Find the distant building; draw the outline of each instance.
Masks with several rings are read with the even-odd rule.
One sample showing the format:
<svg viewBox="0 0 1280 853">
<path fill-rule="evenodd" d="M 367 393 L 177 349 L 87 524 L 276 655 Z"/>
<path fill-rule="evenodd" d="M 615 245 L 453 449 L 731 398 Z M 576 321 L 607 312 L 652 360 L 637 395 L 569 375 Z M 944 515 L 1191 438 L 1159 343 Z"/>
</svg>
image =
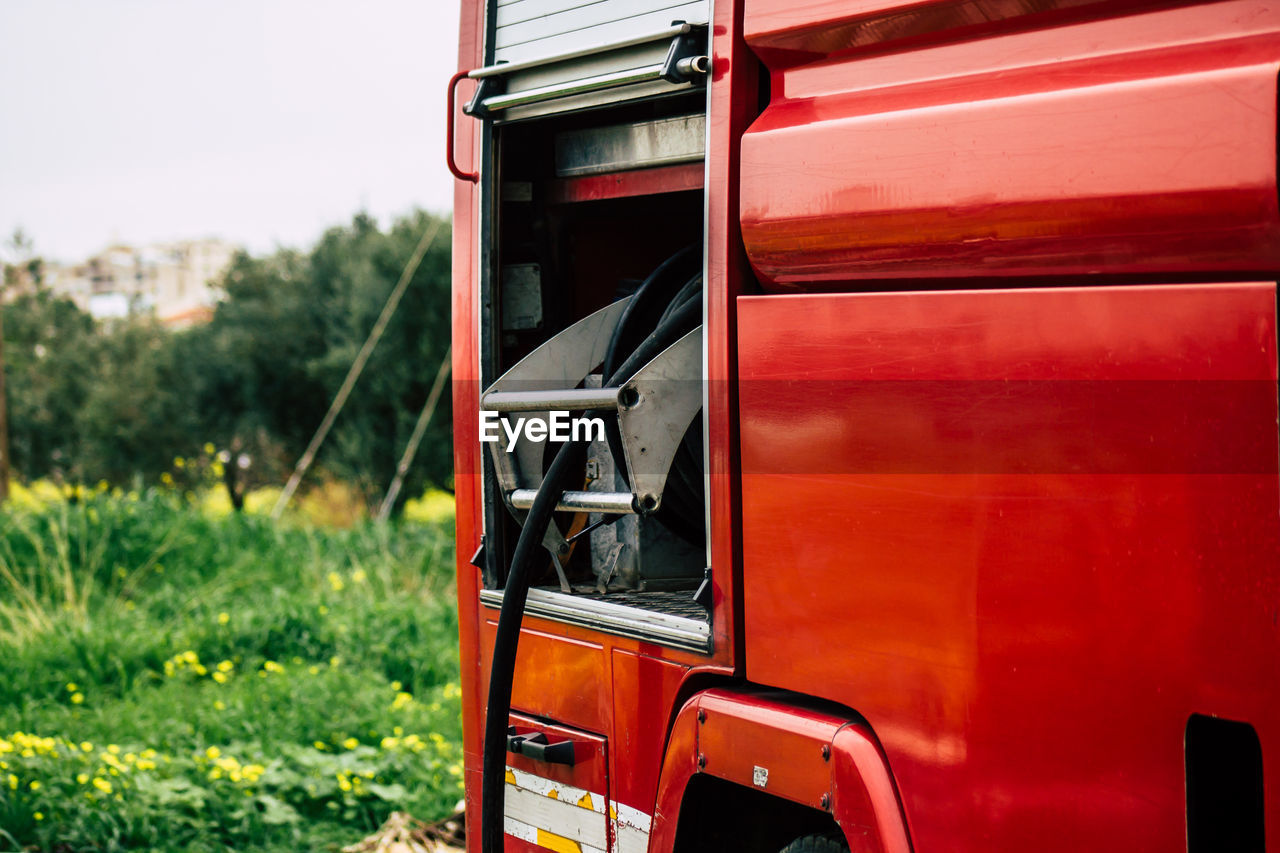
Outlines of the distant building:
<svg viewBox="0 0 1280 853">
<path fill-rule="evenodd" d="M 211 284 L 221 276 L 234 256 L 237 247 L 221 240 L 205 239 L 134 247 L 123 245 L 112 246 L 79 264 L 71 265 L 47 264 L 44 269 L 43 284 L 59 295 L 64 296 L 99 319 L 113 319 L 150 313 L 167 326 L 181 328 L 208 321 L 218 296 Z"/>
</svg>

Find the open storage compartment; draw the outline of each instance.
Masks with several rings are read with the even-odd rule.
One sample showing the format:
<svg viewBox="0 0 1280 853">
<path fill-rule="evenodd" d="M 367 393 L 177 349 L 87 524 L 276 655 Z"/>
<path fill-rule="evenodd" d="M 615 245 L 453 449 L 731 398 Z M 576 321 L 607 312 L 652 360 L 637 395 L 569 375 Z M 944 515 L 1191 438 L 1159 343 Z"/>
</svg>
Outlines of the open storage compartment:
<svg viewBox="0 0 1280 853">
<path fill-rule="evenodd" d="M 482 419 L 491 411 L 485 458 L 485 546 L 478 562 L 484 573 L 483 602 L 498 605 L 524 517 L 561 442 L 530 440 L 529 422 L 540 421 L 549 433 L 552 412 L 602 421 L 608 430 L 583 427 L 590 440 L 585 463 L 563 495 L 532 573 L 528 613 L 691 649 L 707 650 L 710 638 L 702 416 L 702 299 L 706 93 L 696 67 L 706 30 L 678 23 L 664 60 L 696 69 L 686 80 L 597 92 L 584 107 L 561 99 L 527 112 L 487 110 L 506 86 L 481 86 L 468 110 L 487 120 L 481 187 L 483 245 L 480 268 Z M 668 328 L 678 316 L 689 320 L 682 333 L 633 365 L 614 387 L 606 384 L 607 349 L 625 355 L 651 330 Z M 643 298 L 634 295 L 652 281 Z"/>
</svg>

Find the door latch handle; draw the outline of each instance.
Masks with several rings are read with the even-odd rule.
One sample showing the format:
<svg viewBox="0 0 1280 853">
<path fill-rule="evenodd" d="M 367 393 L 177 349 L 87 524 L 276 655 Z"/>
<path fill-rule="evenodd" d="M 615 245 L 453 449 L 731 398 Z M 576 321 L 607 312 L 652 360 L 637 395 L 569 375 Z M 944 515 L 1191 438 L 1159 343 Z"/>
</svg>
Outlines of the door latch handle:
<svg viewBox="0 0 1280 853">
<path fill-rule="evenodd" d="M 571 766 L 575 764 L 574 744 L 570 739 L 550 744 L 545 734 L 540 732 L 528 735 L 519 735 L 509 731 L 507 738 L 507 751 L 526 756 L 531 760 Z"/>
</svg>

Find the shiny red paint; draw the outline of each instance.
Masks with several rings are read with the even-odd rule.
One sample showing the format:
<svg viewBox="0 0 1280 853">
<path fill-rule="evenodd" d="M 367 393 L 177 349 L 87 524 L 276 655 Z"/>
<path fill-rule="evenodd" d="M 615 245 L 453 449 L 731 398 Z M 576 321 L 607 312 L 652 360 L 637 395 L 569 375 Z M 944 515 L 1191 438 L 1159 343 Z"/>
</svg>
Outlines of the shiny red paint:
<svg viewBox="0 0 1280 853">
<path fill-rule="evenodd" d="M 912 849 L 891 771 L 873 734 L 866 725 L 859 722 L 847 724 L 837 731 L 832 741 L 832 762 L 831 783 L 833 791 L 832 811 L 852 848 L 860 853 L 911 853 Z"/>
<path fill-rule="evenodd" d="M 812 701 L 798 695 L 750 688 L 714 688 L 698 694 L 681 708 L 667 748 L 650 850 L 671 850 L 684 791 L 693 775 L 705 774 L 831 813 L 858 853 L 911 853 L 890 773 L 871 732 L 846 711 L 812 708 Z M 768 771 L 763 786 L 755 771 L 757 767 Z M 707 820 L 733 819 L 723 815 L 706 815 Z"/>
<path fill-rule="evenodd" d="M 482 486 L 479 474 L 475 415 L 479 402 L 479 368 L 475 296 L 476 264 L 479 249 L 477 228 L 478 184 L 461 180 L 454 185 L 454 227 L 452 231 L 452 402 L 454 446 L 454 487 L 456 502 L 456 537 L 458 618 L 459 622 L 466 822 L 473 827 L 479 825 L 480 755 L 483 726 L 484 692 L 478 673 L 479 662 L 478 573 L 467 561 L 479 545 L 482 532 L 481 508 Z M 460 14 L 459 69 L 466 70 L 481 65 L 484 27 L 483 3 L 463 1 Z M 460 121 L 450 142 L 464 165 L 476 162 L 480 135 L 475 121 Z M 478 835 L 469 845 L 478 850 Z"/>
<path fill-rule="evenodd" d="M 697 698 L 693 697 L 684 703 L 673 721 L 663 757 L 659 784 L 656 790 L 649 850 L 655 853 L 674 849 L 684 794 L 689 781 L 697 771 Z"/>
<path fill-rule="evenodd" d="M 1280 48 L 1280 9 L 1247 0 L 1192 8 L 1162 10 L 907 50 L 872 52 L 851 50 L 817 63 L 809 53 L 770 52 L 782 14 L 767 2 L 758 23 L 748 3 L 747 26 L 772 64 L 773 98 L 742 140 L 742 234 L 754 268 L 766 285 L 795 289 L 848 289 L 855 280 L 953 277 L 1252 272 L 1280 267 L 1280 216 L 1276 188 L 1276 106 Z M 813 3 L 819 21 L 834 13 L 835 3 Z"/>
<path fill-rule="evenodd" d="M 619 756 L 625 756 L 625 762 L 618 765 L 619 775 L 614 775 L 612 796 L 621 802 L 650 810 L 645 806 L 654 800 L 671 722 L 671 709 L 677 707 L 685 677 L 691 666 L 616 648 L 613 653 L 611 687 L 613 702 L 612 734 L 614 747 Z"/>
<path fill-rule="evenodd" d="M 703 759 L 702 771 L 746 787 L 755 787 L 777 796 L 817 809 L 826 809 L 832 791 L 831 778 L 830 746 L 836 733 L 849 718 L 797 707 L 792 696 L 755 693 L 742 694 L 726 690 L 711 690 L 699 696 L 698 750 Z M 756 778 L 756 767 L 764 771 L 763 782 Z"/>
<path fill-rule="evenodd" d="M 690 190 L 702 190 L 704 181 L 704 168 L 701 162 L 602 175 L 593 175 L 561 179 L 550 185 L 548 196 L 552 202 L 567 203 L 629 197 Z"/>
<path fill-rule="evenodd" d="M 1280 498 L 1276 438 L 1276 287 L 1266 283 L 743 298 L 739 304 L 743 483 L 744 626 L 747 679 L 831 698 L 862 713 L 884 746 L 917 850 L 980 851 L 1172 850 L 1184 846 L 1183 731 L 1190 713 L 1204 713 L 1249 722 L 1262 738 L 1265 778 L 1280 777 L 1280 757 L 1264 745 L 1280 740 L 1280 646 L 1275 629 L 1280 591 Z M 1280 826 L 1280 787 L 1266 786 L 1266 823 Z M 1107 416 L 1082 411 L 1097 403 Z"/>
</svg>

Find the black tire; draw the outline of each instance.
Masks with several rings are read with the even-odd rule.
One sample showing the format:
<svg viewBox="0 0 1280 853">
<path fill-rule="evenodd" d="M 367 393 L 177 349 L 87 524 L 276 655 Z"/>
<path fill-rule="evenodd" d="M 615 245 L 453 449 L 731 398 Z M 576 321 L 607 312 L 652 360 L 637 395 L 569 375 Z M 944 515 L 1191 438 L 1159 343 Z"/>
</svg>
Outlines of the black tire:
<svg viewBox="0 0 1280 853">
<path fill-rule="evenodd" d="M 810 835 L 799 838 L 784 847 L 779 853 L 850 853 L 850 849 L 844 837 L 835 833 L 826 835 Z"/>
</svg>

